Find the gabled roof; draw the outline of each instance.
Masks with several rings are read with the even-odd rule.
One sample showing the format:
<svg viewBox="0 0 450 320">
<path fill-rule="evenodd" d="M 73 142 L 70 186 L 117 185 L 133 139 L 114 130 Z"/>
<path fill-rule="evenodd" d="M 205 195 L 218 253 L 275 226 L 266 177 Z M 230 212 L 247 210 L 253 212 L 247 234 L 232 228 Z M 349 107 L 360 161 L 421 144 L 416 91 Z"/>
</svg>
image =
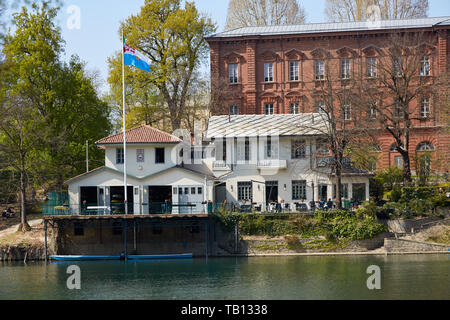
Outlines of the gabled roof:
<svg viewBox="0 0 450 320">
<path fill-rule="evenodd" d="M 163 174 L 174 169 L 180 169 L 188 172 L 194 174 L 204 177 L 209 180 L 216 180 L 216 178 L 210 175 L 177 165 L 151 174 L 140 178 L 132 175 L 127 174 L 127 177 L 135 179 L 139 181 L 142 181 L 157 175 Z M 82 179 L 93 174 L 98 173 L 105 171 L 108 171 L 112 173 L 118 174 L 123 176 L 124 173 L 109 167 L 103 166 L 84 173 L 74 177 L 64 182 L 65 184 L 69 184 L 79 179 Z"/>
<path fill-rule="evenodd" d="M 137 144 L 156 143 L 179 143 L 183 141 L 175 136 L 152 127 L 147 125 L 142 125 L 140 126 L 126 131 L 126 137 L 127 143 Z M 123 132 L 101 139 L 95 143 L 98 145 L 119 144 L 123 144 Z"/>
<path fill-rule="evenodd" d="M 252 115 L 214 116 L 209 119 L 206 135 L 206 139 L 218 138 L 229 137 L 227 138 L 238 137 L 276 136 L 303 136 L 322 135 L 326 130 L 326 122 L 322 114 L 314 113 L 305 113 L 301 114 L 260 115 Z"/>
<path fill-rule="evenodd" d="M 229 30 L 209 36 L 210 39 L 219 38 L 225 38 L 247 36 L 254 36 L 306 34 L 340 32 L 355 32 L 360 31 L 383 30 L 430 28 L 437 26 L 450 26 L 450 16 L 446 17 L 421 18 L 411 19 L 387 20 L 369 22 L 354 22 L 332 23 L 316 23 L 297 25 L 265 26 L 246 27 Z"/>
</svg>

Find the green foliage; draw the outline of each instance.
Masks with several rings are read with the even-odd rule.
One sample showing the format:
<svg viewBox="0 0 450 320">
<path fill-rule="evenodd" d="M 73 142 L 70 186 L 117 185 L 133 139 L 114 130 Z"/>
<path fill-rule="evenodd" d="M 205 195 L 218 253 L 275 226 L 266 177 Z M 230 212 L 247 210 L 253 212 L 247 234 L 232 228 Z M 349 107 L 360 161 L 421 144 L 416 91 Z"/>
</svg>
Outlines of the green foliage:
<svg viewBox="0 0 450 320">
<path fill-rule="evenodd" d="M 134 105 L 138 102 L 145 107 L 156 107 L 164 112 L 167 120 L 171 122 L 172 130 L 179 129 L 186 111 L 191 90 L 195 89 L 193 80 L 196 71 L 207 56 L 209 48 L 205 40 L 206 36 L 212 34 L 217 28 L 210 19 L 199 13 L 193 2 L 185 2 L 183 9 L 181 0 L 147 0 L 137 15 L 132 15 L 122 24 L 120 32 L 124 33 L 127 43 L 143 53 L 150 59 L 152 72 L 146 72 L 127 68 L 127 100 L 129 105 Z M 122 67 L 119 53 L 108 60 L 109 66 L 109 74 L 108 81 L 117 104 L 121 106 L 122 75 L 121 77 Z M 154 101 L 155 97 L 161 98 L 162 102 Z"/>
<path fill-rule="evenodd" d="M 394 167 L 389 167 L 377 173 L 375 177 L 376 180 L 380 181 L 380 182 L 384 187 L 386 191 L 390 191 L 393 190 L 394 186 L 398 184 L 401 184 L 403 180 L 403 172 L 400 168 L 393 166 Z"/>
<path fill-rule="evenodd" d="M 372 178 L 369 180 L 370 196 L 370 197 L 374 199 L 377 202 L 383 199 L 384 193 L 384 186 L 383 182 L 379 179 Z"/>
<path fill-rule="evenodd" d="M 358 218 L 364 218 L 365 216 L 376 217 L 377 207 L 375 202 L 373 201 L 365 201 L 362 206 L 358 207 L 355 211 L 355 216 Z"/>
<path fill-rule="evenodd" d="M 386 193 L 386 197 L 387 197 L 389 201 L 394 202 L 399 202 L 402 196 L 402 188 L 401 186 L 396 184 L 396 185 L 393 186 L 392 190 Z"/>
</svg>

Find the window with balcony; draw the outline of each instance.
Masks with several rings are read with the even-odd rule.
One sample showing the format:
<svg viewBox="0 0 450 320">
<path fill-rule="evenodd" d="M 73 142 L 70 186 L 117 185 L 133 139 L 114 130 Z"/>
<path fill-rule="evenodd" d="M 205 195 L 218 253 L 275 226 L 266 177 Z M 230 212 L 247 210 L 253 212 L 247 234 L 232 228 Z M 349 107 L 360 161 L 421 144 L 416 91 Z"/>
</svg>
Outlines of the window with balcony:
<svg viewBox="0 0 450 320">
<path fill-rule="evenodd" d="M 299 62 L 297 61 L 291 61 L 289 64 L 289 80 L 292 81 L 298 81 L 299 79 Z"/>
<path fill-rule="evenodd" d="M 299 114 L 299 104 L 297 103 L 290 103 L 290 114 Z"/>
<path fill-rule="evenodd" d="M 350 77 L 350 59 L 342 59 L 341 62 L 341 79 L 349 79 Z"/>
<path fill-rule="evenodd" d="M 264 81 L 267 82 L 273 82 L 273 63 L 265 63 L 264 66 Z"/>
<path fill-rule="evenodd" d="M 325 74 L 325 62 L 322 60 L 318 60 L 316 61 L 315 62 L 315 80 L 324 80 Z"/>
<path fill-rule="evenodd" d="M 116 151 L 116 164 L 124 164 L 124 149 L 122 148 L 117 148 Z"/>
<path fill-rule="evenodd" d="M 420 76 L 429 76 L 430 74 L 430 57 L 428 56 L 423 56 L 420 62 Z"/>
<path fill-rule="evenodd" d="M 250 159 L 250 143 L 249 138 L 245 138 L 245 140 L 243 139 L 238 139 L 237 142 L 237 160 L 240 161 L 249 161 Z"/>
<path fill-rule="evenodd" d="M 292 181 L 292 200 L 301 200 L 306 199 L 306 182 L 305 180 L 301 180 L 299 181 Z"/>
<path fill-rule="evenodd" d="M 265 115 L 273 115 L 274 113 L 274 104 L 272 103 L 269 103 L 265 104 L 265 106 L 264 111 Z"/>
<path fill-rule="evenodd" d="M 371 57 L 366 59 L 367 77 L 372 78 L 376 77 L 377 75 L 377 59 L 373 57 Z"/>
<path fill-rule="evenodd" d="M 229 83 L 232 84 L 237 84 L 238 82 L 238 64 L 229 64 Z"/>
<path fill-rule="evenodd" d="M 423 98 L 422 100 L 421 98 L 420 112 L 420 116 L 423 118 L 428 118 L 430 115 L 430 103 L 429 98 Z"/>
<path fill-rule="evenodd" d="M 306 142 L 303 140 L 292 140 L 291 143 L 291 158 L 294 159 L 302 159 L 306 158 Z"/>
</svg>

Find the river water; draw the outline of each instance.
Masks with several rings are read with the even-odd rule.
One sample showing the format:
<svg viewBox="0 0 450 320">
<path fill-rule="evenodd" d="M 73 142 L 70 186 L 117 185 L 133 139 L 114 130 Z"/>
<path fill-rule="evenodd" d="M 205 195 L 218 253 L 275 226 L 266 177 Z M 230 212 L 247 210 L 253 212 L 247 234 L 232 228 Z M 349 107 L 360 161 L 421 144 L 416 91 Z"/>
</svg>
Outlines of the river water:
<svg viewBox="0 0 450 320">
<path fill-rule="evenodd" d="M 110 261 L 106 262 L 48 263 L 39 262 L 21 263 L 0 263 L 0 299 L 60 299 L 64 300 L 81 299 L 180 299 L 194 300 L 201 299 L 237 300 L 284 299 L 288 300 L 311 299 L 450 299 L 449 279 L 450 261 L 449 255 L 435 255 L 346 256 L 251 257 L 247 258 L 217 258 L 176 261 L 146 261 L 136 262 Z M 81 272 L 81 290 L 71 290 L 67 289 L 67 268 L 73 264 L 79 265 Z M 381 272 L 381 290 L 369 290 L 366 283 L 370 274 L 365 273 L 370 265 L 379 265 Z"/>
</svg>

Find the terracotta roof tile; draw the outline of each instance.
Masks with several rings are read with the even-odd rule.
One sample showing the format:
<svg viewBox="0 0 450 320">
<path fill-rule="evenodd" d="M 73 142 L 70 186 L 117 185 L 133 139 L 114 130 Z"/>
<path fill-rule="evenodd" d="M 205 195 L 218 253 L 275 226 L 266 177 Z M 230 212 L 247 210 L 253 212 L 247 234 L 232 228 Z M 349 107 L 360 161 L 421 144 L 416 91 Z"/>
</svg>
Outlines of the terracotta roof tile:
<svg viewBox="0 0 450 320">
<path fill-rule="evenodd" d="M 177 137 L 147 125 L 143 125 L 126 131 L 126 135 L 127 143 L 178 143 L 183 141 Z M 97 145 L 114 144 L 123 144 L 123 132 L 112 135 L 108 137 L 102 139 L 96 142 Z"/>
</svg>

